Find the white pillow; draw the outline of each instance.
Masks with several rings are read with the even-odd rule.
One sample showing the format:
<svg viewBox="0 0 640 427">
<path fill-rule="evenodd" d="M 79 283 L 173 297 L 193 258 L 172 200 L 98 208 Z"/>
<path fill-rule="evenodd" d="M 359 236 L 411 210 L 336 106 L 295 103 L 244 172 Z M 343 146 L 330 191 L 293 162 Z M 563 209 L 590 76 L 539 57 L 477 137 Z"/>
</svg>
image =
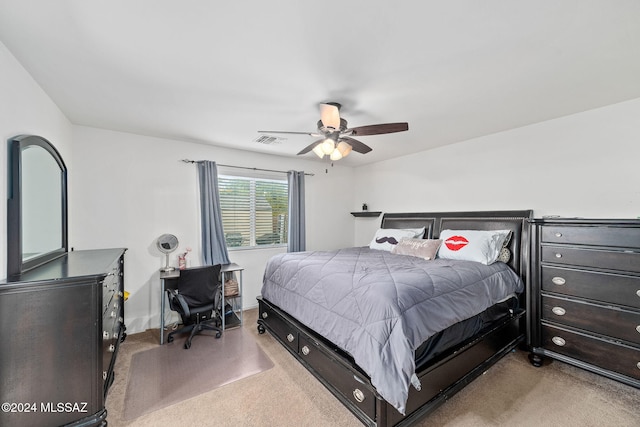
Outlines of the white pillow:
<svg viewBox="0 0 640 427">
<path fill-rule="evenodd" d="M 426 227 L 421 227 L 423 228 L 413 228 L 403 229 L 406 230 L 414 232 L 414 238 L 421 239 L 424 237 L 424 234 L 426 230 Z"/>
<path fill-rule="evenodd" d="M 438 251 L 438 258 L 474 261 L 487 265 L 494 263 L 498 258 L 505 242 L 507 238 L 510 234 L 510 230 L 494 230 L 490 231 L 470 230 L 443 230 L 439 237 L 443 242 Z"/>
<path fill-rule="evenodd" d="M 389 251 L 403 239 L 410 238 L 414 238 L 416 234 L 415 230 L 391 229 L 386 229 L 382 228 L 377 230 L 369 246 L 372 249 Z"/>
</svg>

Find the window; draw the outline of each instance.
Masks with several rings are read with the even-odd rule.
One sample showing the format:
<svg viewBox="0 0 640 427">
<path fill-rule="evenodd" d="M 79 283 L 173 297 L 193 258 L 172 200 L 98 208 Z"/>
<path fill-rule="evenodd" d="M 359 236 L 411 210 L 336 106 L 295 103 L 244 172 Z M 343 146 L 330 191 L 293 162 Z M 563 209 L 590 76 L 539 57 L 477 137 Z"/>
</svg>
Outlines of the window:
<svg viewBox="0 0 640 427">
<path fill-rule="evenodd" d="M 226 243 L 228 248 L 249 247 L 261 247 L 287 244 L 288 212 L 288 184 L 286 180 L 220 175 L 218 179 L 222 220 Z"/>
</svg>

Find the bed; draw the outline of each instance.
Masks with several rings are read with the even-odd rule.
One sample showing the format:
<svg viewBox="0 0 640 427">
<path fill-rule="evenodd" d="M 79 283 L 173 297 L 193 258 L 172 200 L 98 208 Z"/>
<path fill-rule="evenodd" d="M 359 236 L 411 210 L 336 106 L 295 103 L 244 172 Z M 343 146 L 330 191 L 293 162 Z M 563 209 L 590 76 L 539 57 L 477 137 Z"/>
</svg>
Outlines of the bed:
<svg viewBox="0 0 640 427">
<path fill-rule="evenodd" d="M 267 331 L 278 341 L 346 406 L 363 424 L 373 426 L 400 426 L 411 425 L 432 411 L 522 342 L 525 336 L 525 285 L 528 268 L 528 223 L 532 210 L 507 211 L 420 213 L 388 213 L 383 216 L 380 231 L 424 230 L 419 237 L 427 241 L 453 235 L 449 230 L 477 230 L 481 233 L 509 232 L 501 250 L 502 261 L 482 265 L 478 262 L 443 259 L 430 260 L 369 248 L 347 248 L 337 251 L 290 253 L 272 258 L 267 265 L 259 307 L 258 330 L 261 334 Z M 451 238 L 447 238 L 447 246 L 458 244 Z"/>
</svg>

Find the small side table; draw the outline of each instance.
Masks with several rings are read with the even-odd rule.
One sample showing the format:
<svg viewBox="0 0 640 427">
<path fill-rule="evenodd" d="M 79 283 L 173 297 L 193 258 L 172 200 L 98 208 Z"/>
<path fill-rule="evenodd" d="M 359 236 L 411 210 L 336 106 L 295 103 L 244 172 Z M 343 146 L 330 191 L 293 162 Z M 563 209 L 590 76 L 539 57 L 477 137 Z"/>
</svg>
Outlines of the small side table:
<svg viewBox="0 0 640 427">
<path fill-rule="evenodd" d="M 165 271 L 160 271 L 161 293 L 161 302 L 160 325 L 160 345 L 164 344 L 165 326 L 165 302 L 167 301 L 167 297 L 165 293 L 166 285 L 166 280 L 177 279 L 180 274 L 180 270 L 176 269 L 175 270 Z"/>
<path fill-rule="evenodd" d="M 232 328 L 242 325 L 243 321 L 242 300 L 243 283 L 242 278 L 242 274 L 244 269 L 235 263 L 222 265 L 221 270 L 222 292 L 224 296 L 223 300 L 222 315 L 222 329 Z M 237 282 L 237 291 L 234 283 L 234 289 L 230 293 L 228 288 L 225 294 L 225 285 L 229 281 L 233 281 Z"/>
</svg>

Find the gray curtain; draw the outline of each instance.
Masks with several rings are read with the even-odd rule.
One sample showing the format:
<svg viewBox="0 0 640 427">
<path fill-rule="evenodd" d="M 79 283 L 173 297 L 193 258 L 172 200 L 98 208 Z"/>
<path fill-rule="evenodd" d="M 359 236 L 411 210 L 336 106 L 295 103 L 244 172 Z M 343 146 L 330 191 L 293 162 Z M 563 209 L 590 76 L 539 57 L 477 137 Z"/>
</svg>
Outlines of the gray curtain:
<svg viewBox="0 0 640 427">
<path fill-rule="evenodd" d="M 204 265 L 230 264 L 222 223 L 222 219 L 219 199 L 217 166 L 215 162 L 207 161 L 201 161 L 197 163 L 198 171 L 200 195 L 201 217 L 202 245 Z"/>
<path fill-rule="evenodd" d="M 288 252 L 298 252 L 306 250 L 305 225 L 305 195 L 304 180 L 305 176 L 304 172 L 298 171 L 287 171 L 288 185 L 288 201 L 289 209 L 288 232 Z"/>
</svg>

